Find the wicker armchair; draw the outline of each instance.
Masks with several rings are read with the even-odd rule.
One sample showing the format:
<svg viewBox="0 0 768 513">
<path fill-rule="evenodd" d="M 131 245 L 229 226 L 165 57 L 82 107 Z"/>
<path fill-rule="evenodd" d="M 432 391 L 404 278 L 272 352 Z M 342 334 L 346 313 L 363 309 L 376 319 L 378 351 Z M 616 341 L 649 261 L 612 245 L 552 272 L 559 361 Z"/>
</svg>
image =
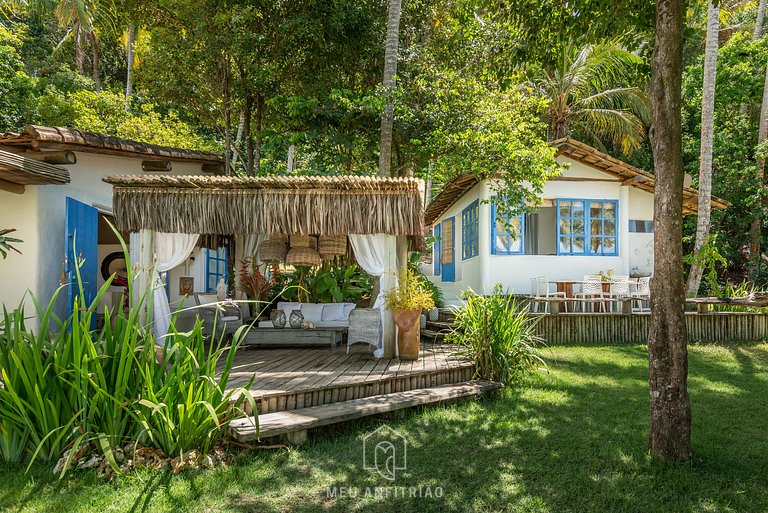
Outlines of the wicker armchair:
<svg viewBox="0 0 768 513">
<path fill-rule="evenodd" d="M 222 336 L 234 334 L 243 324 L 243 319 L 242 312 L 239 307 L 218 304 L 218 299 L 216 294 L 194 293 L 195 301 L 199 308 L 195 310 L 197 315 L 202 321 L 203 334 L 207 337 L 215 336 L 216 340 Z"/>
<path fill-rule="evenodd" d="M 378 308 L 356 308 L 349 313 L 349 323 L 347 339 L 347 353 L 349 353 L 349 349 L 352 344 L 360 342 L 368 343 L 377 349 L 383 333 L 381 315 L 381 310 Z"/>
</svg>

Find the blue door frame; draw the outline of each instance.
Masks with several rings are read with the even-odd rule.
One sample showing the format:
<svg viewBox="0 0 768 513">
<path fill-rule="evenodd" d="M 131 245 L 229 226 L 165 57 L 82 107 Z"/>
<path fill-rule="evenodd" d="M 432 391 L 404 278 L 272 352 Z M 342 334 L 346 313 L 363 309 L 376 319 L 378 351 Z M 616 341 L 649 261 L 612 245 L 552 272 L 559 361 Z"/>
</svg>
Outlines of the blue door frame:
<svg viewBox="0 0 768 513">
<path fill-rule="evenodd" d="M 67 196 L 66 203 L 65 224 L 66 228 L 65 249 L 65 270 L 67 278 L 67 296 L 68 300 L 67 313 L 71 315 L 74 304 L 80 294 L 77 278 L 77 260 L 81 260 L 80 273 L 84 298 L 86 305 L 90 305 L 97 293 L 98 259 L 98 212 L 96 208 Z M 95 329 L 96 316 L 93 315 L 90 328 Z"/>
<path fill-rule="evenodd" d="M 442 237 L 441 242 L 441 281 L 451 282 L 455 281 L 455 216 L 442 221 L 441 232 Z"/>
</svg>

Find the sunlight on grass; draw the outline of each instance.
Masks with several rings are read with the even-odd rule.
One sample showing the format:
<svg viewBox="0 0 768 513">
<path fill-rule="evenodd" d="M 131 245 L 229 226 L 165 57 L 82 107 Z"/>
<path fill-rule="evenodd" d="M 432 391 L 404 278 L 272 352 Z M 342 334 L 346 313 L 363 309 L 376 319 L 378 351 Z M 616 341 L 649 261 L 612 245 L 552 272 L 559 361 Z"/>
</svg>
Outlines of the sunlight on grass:
<svg viewBox="0 0 768 513">
<path fill-rule="evenodd" d="M 694 459 L 689 465 L 671 466 L 652 462 L 645 447 L 648 422 L 647 354 L 644 346 L 552 347 L 548 372 L 529 378 L 521 388 L 505 390 L 500 397 L 414 411 L 410 414 L 354 422 L 345 427 L 315 431 L 308 445 L 297 449 L 243 453 L 231 468 L 173 475 L 143 471 L 109 484 L 91 473 L 79 472 L 58 484 L 46 466 L 35 466 L 28 476 L 20 468 L 0 469 L 0 510 L 27 512 L 191 511 L 258 512 L 363 511 L 437 512 L 454 511 L 716 511 L 759 511 L 768 509 L 768 494 L 763 477 L 768 474 L 768 446 L 763 418 L 768 408 L 768 344 L 690 347 L 690 387 L 693 412 Z M 364 497 L 327 497 L 328 486 L 373 487 L 390 484 L 362 468 L 362 438 L 384 423 L 403 433 L 408 441 L 408 466 L 397 478 L 396 486 L 442 486 L 445 495 L 439 499 Z"/>
</svg>

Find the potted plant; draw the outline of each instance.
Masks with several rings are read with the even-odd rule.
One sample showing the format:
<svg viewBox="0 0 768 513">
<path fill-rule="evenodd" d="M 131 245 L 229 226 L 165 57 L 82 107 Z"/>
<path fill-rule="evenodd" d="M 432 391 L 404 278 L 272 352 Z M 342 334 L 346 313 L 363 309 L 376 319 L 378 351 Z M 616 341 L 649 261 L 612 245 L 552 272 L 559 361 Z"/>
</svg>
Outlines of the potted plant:
<svg viewBox="0 0 768 513">
<path fill-rule="evenodd" d="M 418 360 L 420 340 L 420 333 L 419 320 L 422 310 L 428 310 L 434 307 L 432 295 L 423 285 L 415 273 L 408 271 L 400 277 L 398 285 L 385 293 L 385 306 L 393 311 L 395 322 L 398 328 L 398 348 L 400 360 Z"/>
</svg>

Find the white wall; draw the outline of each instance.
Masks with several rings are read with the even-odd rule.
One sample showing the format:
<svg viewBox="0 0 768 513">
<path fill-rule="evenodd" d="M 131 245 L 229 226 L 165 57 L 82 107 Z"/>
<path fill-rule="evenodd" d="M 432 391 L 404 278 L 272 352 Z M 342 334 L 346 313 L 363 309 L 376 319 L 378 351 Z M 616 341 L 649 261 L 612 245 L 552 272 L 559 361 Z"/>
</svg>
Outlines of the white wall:
<svg viewBox="0 0 768 513">
<path fill-rule="evenodd" d="M 530 278 L 544 275 L 550 280 L 581 280 L 585 274 L 611 271 L 615 274 L 630 275 L 633 266 L 642 269 L 653 265 L 647 263 L 648 248 L 648 236 L 652 244 L 652 234 L 629 234 L 628 219 L 645 219 L 649 212 L 652 217 L 653 203 L 652 194 L 627 186 L 622 186 L 621 181 L 610 175 L 569 159 L 561 157 L 557 161 L 570 163 L 570 168 L 563 173 L 564 178 L 593 179 L 597 181 L 580 181 L 552 180 L 545 184 L 542 197 L 546 199 L 569 198 L 600 199 L 611 199 L 619 201 L 617 233 L 618 237 L 618 256 L 490 255 L 490 204 L 482 204 L 482 199 L 490 199 L 494 193 L 491 185 L 487 180 L 477 184 L 438 219 L 436 223 L 452 216 L 456 217 L 456 282 L 444 282 L 442 276 L 432 276 L 432 266 L 424 269 L 431 279 L 440 286 L 447 302 L 456 304 L 462 291 L 471 288 L 477 292 L 490 291 L 496 282 L 518 294 L 530 294 Z M 465 262 L 461 260 L 461 210 L 477 199 L 481 200 L 479 219 L 480 255 Z"/>
<path fill-rule="evenodd" d="M 40 253 L 39 220 L 37 205 L 37 191 L 35 187 L 27 186 L 23 195 L 16 194 L 0 190 L 0 229 L 14 228 L 18 231 L 8 235 L 24 241 L 15 245 L 22 253 L 21 255 L 12 251 L 8 255 L 6 259 L 0 259 L 0 304 L 5 305 L 9 310 L 18 307 L 28 289 L 36 292 L 38 288 L 39 278 L 37 270 L 37 257 Z M 25 312 L 33 312 L 34 308 L 31 300 L 27 299 L 25 305 Z"/>
<path fill-rule="evenodd" d="M 32 290 L 42 301 L 47 302 L 60 283 L 65 255 L 65 219 L 66 197 L 71 197 L 107 213 L 112 212 L 112 186 L 102 181 L 103 177 L 120 174 L 147 174 L 141 168 L 142 157 L 128 157 L 76 152 L 77 164 L 67 167 L 71 177 L 71 183 L 66 185 L 27 186 L 24 195 L 14 195 L 0 191 L 0 226 L 18 227 L 23 225 L 26 231 L 35 235 L 24 238 L 24 263 L 13 263 L 15 267 L 7 266 L 0 260 L 0 283 L 11 283 L 12 287 L 3 286 L 0 290 L 0 303 L 15 304 L 26 289 Z M 172 162 L 172 174 L 201 174 L 201 164 L 185 162 Z M 56 311 L 57 315 L 64 315 L 66 310 L 62 296 Z"/>
<path fill-rule="evenodd" d="M 653 271 L 653 233 L 629 233 L 628 238 L 630 274 L 645 275 L 650 275 Z M 640 190 L 636 188 L 630 188 L 629 192 L 629 196 L 631 207 L 631 215 L 630 219 L 636 220 L 653 221 L 653 195 L 645 191 Z"/>
</svg>

